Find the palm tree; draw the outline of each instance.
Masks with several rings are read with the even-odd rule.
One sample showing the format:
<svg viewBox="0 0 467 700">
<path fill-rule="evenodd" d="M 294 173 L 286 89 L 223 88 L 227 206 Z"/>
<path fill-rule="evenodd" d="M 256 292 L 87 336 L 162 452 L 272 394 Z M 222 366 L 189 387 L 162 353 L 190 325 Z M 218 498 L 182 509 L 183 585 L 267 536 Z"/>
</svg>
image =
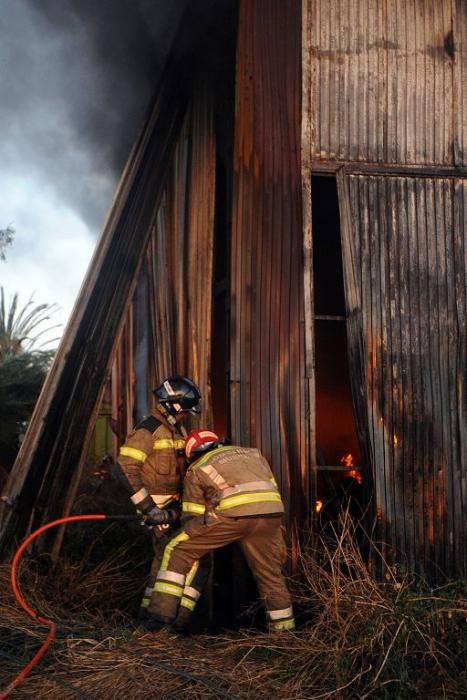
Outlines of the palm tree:
<svg viewBox="0 0 467 700">
<path fill-rule="evenodd" d="M 32 296 L 24 307 L 18 308 L 18 294 L 15 293 L 8 308 L 5 302 L 4 288 L 0 286 L 0 466 L 8 471 L 14 461 L 20 442 L 40 391 L 51 361 L 54 351 L 45 348 L 57 339 L 40 342 L 45 334 L 58 327 L 49 323 L 53 314 L 57 309 L 56 304 L 34 304 Z"/>
<path fill-rule="evenodd" d="M 9 225 L 5 228 L 0 230 L 0 260 L 5 261 L 6 258 L 5 253 L 6 248 L 12 244 L 15 232 L 16 231 Z"/>
<path fill-rule="evenodd" d="M 44 352 L 43 345 L 39 346 L 38 341 L 42 336 L 59 327 L 59 324 L 52 326 L 43 324 L 51 320 L 51 315 L 57 311 L 57 305 L 44 303 L 35 306 L 32 296 L 22 309 L 18 309 L 19 293 L 14 294 L 9 308 L 6 307 L 4 289 L 0 286 L 0 361 L 7 356 L 28 352 Z M 45 346 L 59 339 L 55 338 L 46 341 Z"/>
</svg>

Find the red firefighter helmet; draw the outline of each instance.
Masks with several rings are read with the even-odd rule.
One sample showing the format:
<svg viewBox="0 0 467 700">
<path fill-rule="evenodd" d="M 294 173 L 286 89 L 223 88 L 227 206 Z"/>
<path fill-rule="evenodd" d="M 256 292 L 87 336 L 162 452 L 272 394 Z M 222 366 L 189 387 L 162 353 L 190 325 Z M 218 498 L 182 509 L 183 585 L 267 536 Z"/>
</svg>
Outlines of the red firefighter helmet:
<svg viewBox="0 0 467 700">
<path fill-rule="evenodd" d="M 216 433 L 206 429 L 193 430 L 187 437 L 185 447 L 186 458 L 191 462 L 200 457 L 201 455 L 214 449 L 218 446 L 220 439 Z"/>
</svg>

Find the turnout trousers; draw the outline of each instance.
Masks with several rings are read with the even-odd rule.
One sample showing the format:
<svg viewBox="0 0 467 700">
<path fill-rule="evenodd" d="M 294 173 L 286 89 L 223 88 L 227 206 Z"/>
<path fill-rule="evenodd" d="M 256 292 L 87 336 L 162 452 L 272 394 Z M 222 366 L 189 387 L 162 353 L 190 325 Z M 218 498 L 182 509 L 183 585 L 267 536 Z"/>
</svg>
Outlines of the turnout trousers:
<svg viewBox="0 0 467 700">
<path fill-rule="evenodd" d="M 154 614 L 155 585 L 164 555 L 165 548 L 173 536 L 174 530 L 167 528 L 162 529 L 153 528 L 153 546 L 154 554 L 143 597 L 140 606 L 138 617 L 139 621 L 144 621 L 148 616 Z M 189 591 L 191 595 L 181 597 L 177 618 L 178 627 L 184 627 L 189 621 L 209 576 L 210 570 L 210 557 L 205 557 L 194 563 L 187 576 L 187 588 L 190 583 Z"/>
<path fill-rule="evenodd" d="M 282 571 L 282 567 L 286 558 L 286 549 L 283 534 L 281 516 L 265 517 L 228 517 L 215 513 L 191 519 L 181 531 L 172 538 L 166 547 L 154 588 L 155 594 L 151 601 L 151 612 L 169 625 L 176 619 L 178 610 L 183 597 L 190 593 L 187 577 L 194 564 L 211 551 L 236 541 L 240 544 L 257 583 L 261 598 L 265 606 L 270 629 L 278 630 L 295 628 L 290 595 Z"/>
</svg>

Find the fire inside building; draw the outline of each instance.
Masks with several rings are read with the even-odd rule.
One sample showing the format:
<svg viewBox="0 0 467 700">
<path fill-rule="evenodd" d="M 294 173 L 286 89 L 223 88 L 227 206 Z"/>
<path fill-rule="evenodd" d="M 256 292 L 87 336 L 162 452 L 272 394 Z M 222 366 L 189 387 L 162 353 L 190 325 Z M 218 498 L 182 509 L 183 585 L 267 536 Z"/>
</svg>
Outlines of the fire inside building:
<svg viewBox="0 0 467 700">
<path fill-rule="evenodd" d="M 179 373 L 193 378 L 204 394 L 201 424 L 229 437 L 234 444 L 259 447 L 271 464 L 284 499 L 292 558 L 296 557 L 299 530 L 318 526 L 323 515 L 351 497 L 364 513 L 369 533 L 385 546 L 385 557 L 427 577 L 467 575 L 467 489 L 466 316 L 467 4 L 462 0 L 239 0 L 188 4 L 154 95 L 143 130 L 129 158 L 95 254 L 4 493 L 0 525 L 2 556 L 8 555 L 18 537 L 52 519 L 71 513 L 81 479 L 105 451 L 114 457 L 132 426 L 153 408 L 151 389 L 164 377 Z"/>
</svg>

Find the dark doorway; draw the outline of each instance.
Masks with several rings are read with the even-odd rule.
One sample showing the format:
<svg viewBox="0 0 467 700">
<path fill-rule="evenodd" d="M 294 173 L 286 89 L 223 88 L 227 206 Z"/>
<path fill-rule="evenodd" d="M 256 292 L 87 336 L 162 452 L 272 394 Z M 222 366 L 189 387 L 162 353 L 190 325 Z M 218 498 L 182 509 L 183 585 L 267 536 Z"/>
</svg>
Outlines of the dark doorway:
<svg viewBox="0 0 467 700">
<path fill-rule="evenodd" d="M 354 415 L 347 354 L 346 313 L 343 277 L 338 195 L 336 179 L 332 176 L 317 176 L 312 178 L 312 207 L 314 291 L 315 305 L 316 419 L 317 449 L 317 501 L 315 505 L 318 524 L 335 515 L 342 505 L 347 505 L 349 495 L 358 501 L 362 483 L 361 458 Z"/>
<path fill-rule="evenodd" d="M 209 58 L 213 73 L 212 83 L 214 91 L 216 144 L 216 185 L 212 319 L 211 374 L 212 399 L 214 430 L 222 436 L 228 436 L 230 429 L 230 355 L 230 280 L 233 162 L 235 98 L 235 69 L 238 7 L 234 0 L 223 0 L 222 9 Z"/>
</svg>

